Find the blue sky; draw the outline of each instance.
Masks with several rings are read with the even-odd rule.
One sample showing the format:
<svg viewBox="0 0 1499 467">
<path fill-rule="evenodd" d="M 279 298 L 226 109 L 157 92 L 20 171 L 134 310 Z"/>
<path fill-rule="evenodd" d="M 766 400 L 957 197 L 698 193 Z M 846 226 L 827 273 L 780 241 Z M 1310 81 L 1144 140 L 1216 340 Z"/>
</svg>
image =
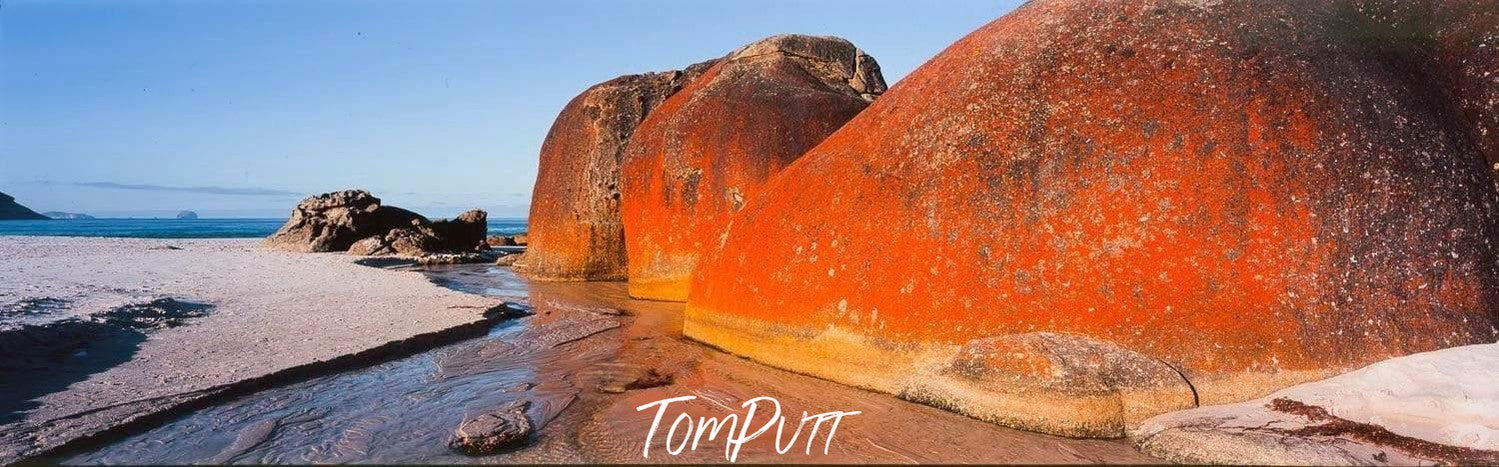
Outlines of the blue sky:
<svg viewBox="0 0 1499 467">
<path fill-rule="evenodd" d="M 844 36 L 875 57 L 892 83 L 960 37 L 1014 8 L 1019 0 L 939 1 L 929 5 L 887 0 L 732 1 L 355 1 L 351 0 L 173 1 L 0 1 L 0 189 L 32 208 L 116 216 L 149 216 L 191 209 L 212 217 L 282 217 L 304 195 L 353 187 L 367 188 L 390 203 L 440 217 L 478 206 L 498 217 L 524 217 L 535 176 L 539 146 L 554 117 L 571 97 L 590 85 L 623 74 L 672 69 L 720 55 L 756 39 L 781 32 Z"/>
</svg>

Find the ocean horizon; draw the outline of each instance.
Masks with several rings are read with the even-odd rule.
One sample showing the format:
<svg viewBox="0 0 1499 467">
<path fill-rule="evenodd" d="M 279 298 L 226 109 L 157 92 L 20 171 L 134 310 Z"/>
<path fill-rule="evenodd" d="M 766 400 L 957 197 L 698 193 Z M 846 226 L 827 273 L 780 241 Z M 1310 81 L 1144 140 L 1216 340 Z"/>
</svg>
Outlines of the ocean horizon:
<svg viewBox="0 0 1499 467">
<path fill-rule="evenodd" d="M 95 219 L 47 220 L 0 220 L 0 236 L 63 236 L 86 237 L 154 238 L 262 238 L 271 235 L 286 222 L 288 218 L 210 218 L 188 219 L 128 218 L 101 218 Z M 527 220 L 523 218 L 490 218 L 487 231 L 489 235 L 512 235 L 527 231 Z"/>
</svg>

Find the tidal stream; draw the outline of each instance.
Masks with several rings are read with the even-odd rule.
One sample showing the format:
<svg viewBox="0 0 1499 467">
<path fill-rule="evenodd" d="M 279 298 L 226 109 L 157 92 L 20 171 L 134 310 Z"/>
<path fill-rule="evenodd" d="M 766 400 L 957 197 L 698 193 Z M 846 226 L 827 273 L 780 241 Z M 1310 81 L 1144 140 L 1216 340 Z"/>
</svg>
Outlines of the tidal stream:
<svg viewBox="0 0 1499 467">
<path fill-rule="evenodd" d="M 73 452 L 57 460 L 69 464 L 304 463 L 639 462 L 654 413 L 635 411 L 640 404 L 688 394 L 697 398 L 672 410 L 699 416 L 723 416 L 757 395 L 776 397 L 790 414 L 836 410 L 863 411 L 843 422 L 826 455 L 820 449 L 777 454 L 768 437 L 745 446 L 738 462 L 1153 462 L 1122 441 L 1066 439 L 1002 428 L 935 409 L 762 366 L 699 345 L 680 337 L 681 304 L 629 300 L 621 283 L 529 283 L 489 264 L 424 268 L 434 282 L 452 289 L 520 302 L 530 306 L 533 315 L 499 322 L 487 335 L 365 368 L 319 377 L 234 398 L 83 452 Z M 527 416 L 537 428 L 528 446 L 491 456 L 467 457 L 447 448 L 448 437 L 461 422 L 519 399 L 530 401 Z M 717 442 L 673 457 L 661 449 L 664 427 L 656 436 L 650 462 L 724 462 L 724 444 Z"/>
<path fill-rule="evenodd" d="M 153 429 L 122 439 L 94 452 L 70 457 L 65 463 L 106 463 L 111 464 L 399 462 L 454 463 L 474 460 L 447 450 L 446 439 L 461 421 L 522 398 L 532 401 L 529 416 L 543 425 L 574 402 L 579 391 L 568 373 L 606 360 L 617 349 L 606 339 L 584 340 L 589 336 L 620 327 L 622 315 L 615 309 L 577 305 L 560 314 L 549 307 L 533 311 L 533 315 L 499 322 L 487 335 L 374 366 L 313 379 L 263 391 L 200 410 Z M 525 285 L 506 269 L 483 266 L 434 267 L 429 274 L 436 283 L 459 290 L 510 299 L 525 297 Z"/>
</svg>

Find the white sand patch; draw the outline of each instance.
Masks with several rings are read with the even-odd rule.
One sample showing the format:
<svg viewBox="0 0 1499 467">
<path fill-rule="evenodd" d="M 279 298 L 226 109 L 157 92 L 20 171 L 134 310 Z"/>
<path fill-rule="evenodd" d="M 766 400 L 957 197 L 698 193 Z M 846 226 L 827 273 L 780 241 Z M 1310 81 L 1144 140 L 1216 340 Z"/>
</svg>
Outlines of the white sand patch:
<svg viewBox="0 0 1499 467">
<path fill-rule="evenodd" d="M 158 398 L 173 400 L 181 395 L 373 348 L 383 344 L 483 320 L 482 312 L 499 301 L 440 288 L 416 272 L 389 271 L 353 264 L 356 258 L 340 254 L 306 254 L 275 252 L 261 248 L 258 240 L 174 240 L 49 237 L 0 237 L 0 308 L 28 298 L 49 297 L 70 301 L 66 313 L 80 317 L 123 304 L 164 297 L 212 305 L 211 313 L 184 326 L 152 331 L 130 360 L 88 376 L 59 391 L 37 397 L 23 420 L 0 426 L 0 463 L 98 430 L 139 415 L 140 409 L 105 409 Z"/>
<path fill-rule="evenodd" d="M 1294 386 L 1253 401 L 1172 412 L 1146 420 L 1131 434 L 1144 452 L 1173 461 L 1194 463 L 1331 464 L 1490 463 L 1499 458 L 1499 344 L 1481 344 L 1451 348 L 1390 359 L 1329 379 Z M 1351 430 L 1327 428 L 1349 423 L 1271 408 L 1278 399 L 1283 406 L 1325 410 L 1327 415 L 1362 425 Z M 1395 436 L 1378 435 L 1380 428 Z"/>
<path fill-rule="evenodd" d="M 1325 380 L 1287 388 L 1271 396 L 1288 398 L 1327 409 L 1330 414 L 1349 420 L 1383 426 L 1394 433 L 1453 446 L 1499 451 L 1499 343 L 1459 347 L 1411 355 L 1383 361 L 1355 371 Z"/>
</svg>

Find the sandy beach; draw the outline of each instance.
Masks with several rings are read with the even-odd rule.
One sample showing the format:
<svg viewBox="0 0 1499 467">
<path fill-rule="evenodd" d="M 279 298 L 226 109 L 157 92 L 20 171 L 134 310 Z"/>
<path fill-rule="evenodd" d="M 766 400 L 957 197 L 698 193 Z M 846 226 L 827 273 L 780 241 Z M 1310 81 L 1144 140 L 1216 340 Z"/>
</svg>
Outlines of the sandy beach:
<svg viewBox="0 0 1499 467">
<path fill-rule="evenodd" d="M 0 310 L 6 310 L 7 333 L 17 333 L 22 322 L 34 329 L 97 322 L 122 309 L 160 310 L 162 303 L 195 311 L 174 327 L 118 330 L 96 325 L 75 333 L 85 340 L 98 341 L 97 329 L 118 340 L 109 350 L 115 355 L 87 355 L 85 350 L 67 358 L 82 359 L 42 372 L 22 361 L 6 369 L 5 399 L 17 406 L 0 427 L 0 464 L 31 455 L 163 409 L 207 396 L 229 385 L 427 335 L 487 321 L 483 313 L 500 300 L 456 292 L 432 284 L 419 273 L 381 270 L 354 263 L 357 258 L 340 254 L 289 254 L 262 249 L 256 240 L 168 240 L 50 237 L 0 237 Z"/>
<path fill-rule="evenodd" d="M 1149 463 L 1157 460 L 1139 453 L 1125 440 L 1072 439 L 1006 428 L 931 407 L 757 364 L 683 338 L 681 304 L 630 299 L 623 283 L 523 283 L 528 289 L 526 300 L 534 314 L 505 322 L 485 337 L 463 341 L 389 363 L 325 376 L 236 398 L 100 445 L 68 452 L 52 460 L 79 464 L 286 463 L 360 462 L 411 463 L 663 462 L 727 463 L 725 435 L 703 435 L 697 448 L 668 452 L 666 439 L 672 419 L 684 414 L 694 418 L 744 416 L 743 403 L 757 397 L 775 398 L 790 419 L 778 441 L 775 429 L 744 444 L 735 461 L 754 463 L 888 462 Z M 446 439 L 463 420 L 517 402 L 524 402 L 535 432 L 529 444 L 489 456 L 469 457 L 447 448 Z M 434 268 L 434 278 L 461 290 L 505 293 L 515 284 L 509 270 L 480 264 Z M 826 423 L 813 435 L 812 423 L 796 427 L 802 412 L 858 411 L 842 420 L 830 443 Z M 655 400 L 692 397 L 670 406 L 663 425 L 653 428 L 654 411 L 636 409 Z M 679 446 L 686 436 L 679 426 L 670 445 Z M 761 426 L 770 415 L 761 411 L 753 425 Z M 644 457 L 648 433 L 652 435 L 648 457 Z"/>
</svg>

